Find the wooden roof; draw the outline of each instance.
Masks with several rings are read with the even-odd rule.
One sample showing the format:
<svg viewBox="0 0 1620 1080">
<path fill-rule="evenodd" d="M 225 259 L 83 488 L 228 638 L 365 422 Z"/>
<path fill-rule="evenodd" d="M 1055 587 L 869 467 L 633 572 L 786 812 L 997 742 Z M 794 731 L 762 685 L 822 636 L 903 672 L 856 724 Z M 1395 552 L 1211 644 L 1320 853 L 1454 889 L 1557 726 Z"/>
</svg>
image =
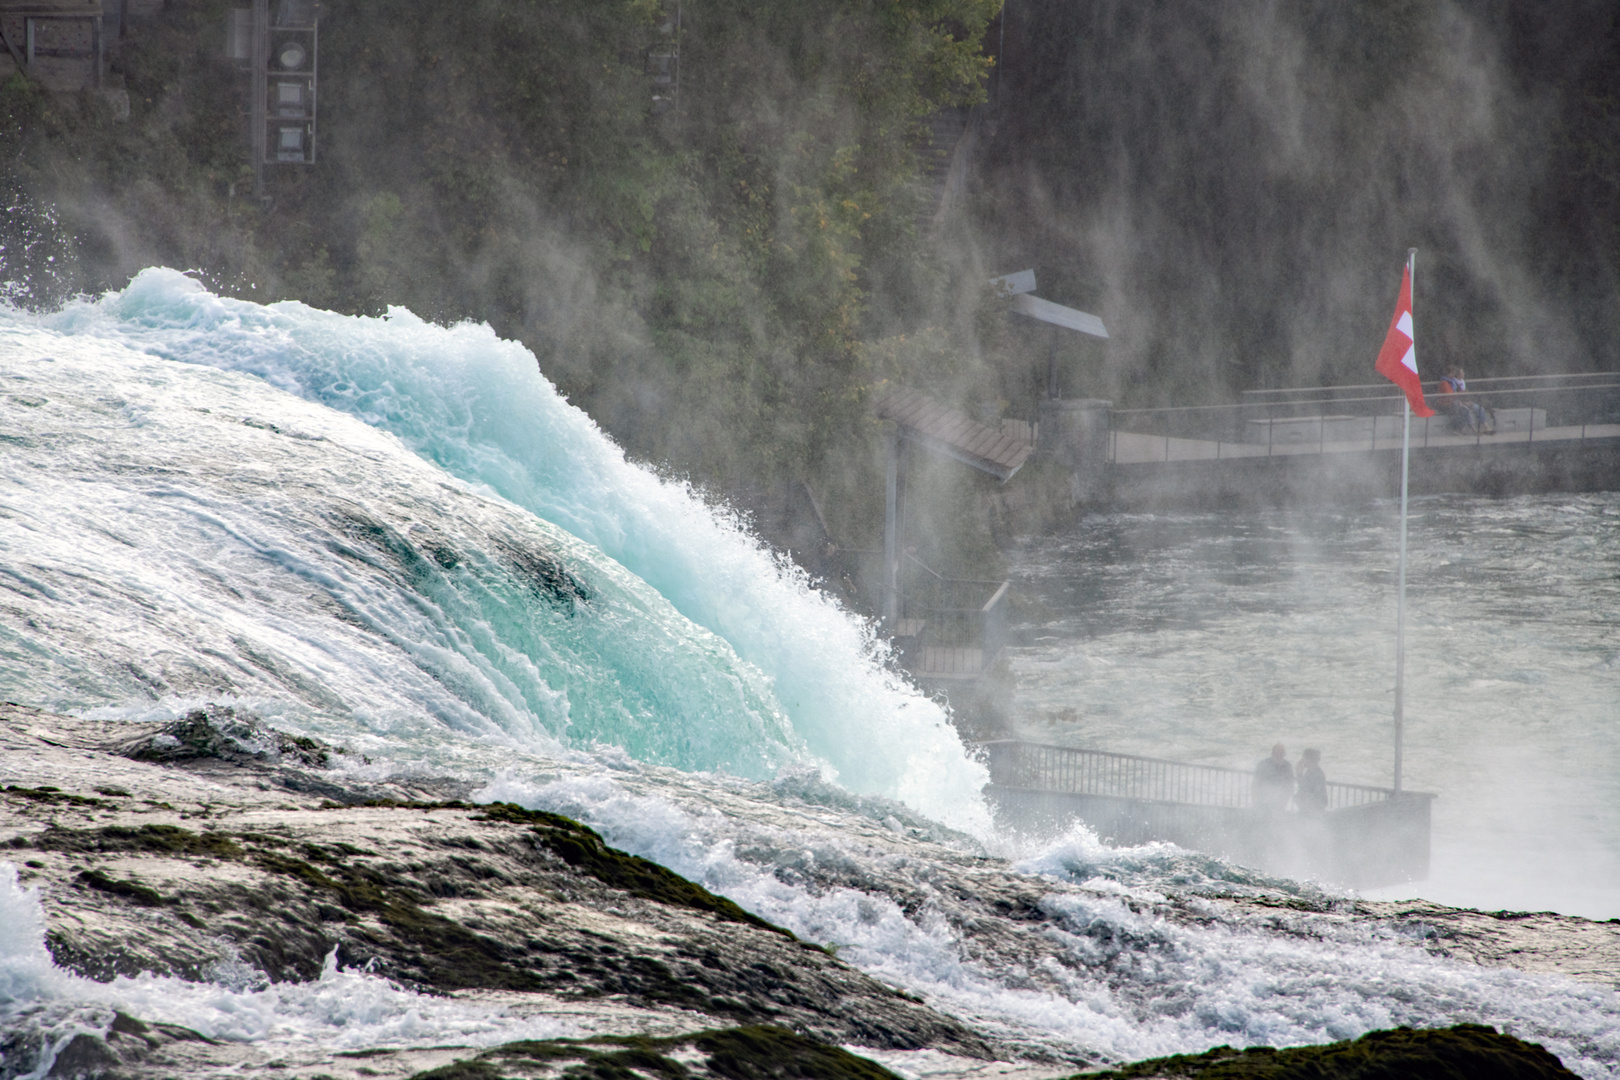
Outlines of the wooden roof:
<svg viewBox="0 0 1620 1080">
<path fill-rule="evenodd" d="M 880 418 L 894 421 L 900 427 L 902 435 L 928 448 L 995 476 L 1003 482 L 1011 478 L 1031 454 L 1033 447 L 1025 440 L 1005 435 L 1000 430 L 983 425 L 917 391 L 895 388 L 878 397 L 875 408 Z"/>
</svg>

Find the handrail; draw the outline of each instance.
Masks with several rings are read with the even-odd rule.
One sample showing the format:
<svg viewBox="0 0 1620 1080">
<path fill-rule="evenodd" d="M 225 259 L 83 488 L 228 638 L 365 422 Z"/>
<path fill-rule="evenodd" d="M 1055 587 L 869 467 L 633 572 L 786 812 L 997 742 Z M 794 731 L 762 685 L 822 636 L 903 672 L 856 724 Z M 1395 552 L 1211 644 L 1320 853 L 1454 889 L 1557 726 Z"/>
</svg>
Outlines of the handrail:
<svg viewBox="0 0 1620 1080">
<path fill-rule="evenodd" d="M 936 571 L 907 551 L 903 554 L 910 562 L 925 571 L 935 579 L 942 581 L 948 580 L 943 575 Z"/>
<path fill-rule="evenodd" d="M 992 783 L 1002 787 L 1214 807 L 1253 808 L 1253 771 L 1189 763 L 1113 752 L 1021 742 L 1017 740 L 998 740 L 982 744 L 989 754 Z M 1330 781 L 1326 784 L 1329 810 L 1389 801 L 1394 798 L 1436 798 L 1432 793 L 1393 790 L 1374 786 Z"/>
<path fill-rule="evenodd" d="M 1614 372 L 1593 372 L 1535 375 L 1485 377 L 1467 380 L 1471 383 L 1502 382 L 1534 382 L 1538 380 L 1614 378 L 1620 375 Z M 1352 390 L 1387 389 L 1387 383 L 1372 383 L 1368 384 L 1346 384 L 1335 386 L 1312 388 L 1294 388 L 1260 389 L 1240 391 L 1245 395 L 1268 395 L 1320 393 L 1333 390 Z M 1437 386 L 1439 379 L 1423 383 L 1424 387 Z"/>
<path fill-rule="evenodd" d="M 1245 402 L 1210 405 L 1147 407 L 1110 410 L 1115 417 L 1120 415 L 1206 412 L 1230 412 L 1239 410 L 1276 407 L 1294 408 L 1317 405 L 1340 405 L 1373 402 L 1400 402 L 1403 396 L 1398 392 L 1375 395 L 1280 401 L 1267 403 Z M 1476 391 L 1471 389 L 1463 393 L 1468 397 L 1522 396 L 1528 393 L 1553 394 L 1620 389 L 1620 381 L 1606 384 L 1557 387 L 1505 389 Z M 1443 400 L 1445 395 L 1440 395 L 1435 400 Z M 1346 387 L 1346 389 L 1360 389 L 1360 387 Z M 1244 390 L 1245 394 L 1258 392 Z"/>
</svg>

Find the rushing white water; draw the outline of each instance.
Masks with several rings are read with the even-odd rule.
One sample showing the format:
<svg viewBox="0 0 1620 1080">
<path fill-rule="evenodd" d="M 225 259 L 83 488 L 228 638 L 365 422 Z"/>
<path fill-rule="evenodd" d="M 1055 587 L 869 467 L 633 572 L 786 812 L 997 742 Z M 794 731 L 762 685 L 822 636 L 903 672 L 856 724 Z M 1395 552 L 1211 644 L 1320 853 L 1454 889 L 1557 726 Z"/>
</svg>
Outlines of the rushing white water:
<svg viewBox="0 0 1620 1080">
<path fill-rule="evenodd" d="M 638 468 L 544 381 L 530 354 L 479 326 L 432 327 L 399 310 L 384 319 L 345 318 L 289 303 L 267 307 L 212 297 L 178 273 L 150 270 L 124 291 L 44 318 L 0 311 L 0 677 L 11 700 L 109 718 L 171 714 L 202 700 L 231 700 L 286 726 L 366 751 L 381 769 L 421 769 L 484 783 L 483 795 L 573 814 L 619 846 L 655 859 L 1013 1043 L 1126 1058 L 1234 1043 L 1320 1041 L 1396 1024 L 1493 1023 L 1546 1044 L 1585 1076 L 1612 1076 L 1620 1059 L 1620 1001 L 1606 988 L 1437 960 L 1409 938 L 1367 921 L 1289 934 L 1210 911 L 1178 920 L 1162 899 L 1223 892 L 1286 895 L 1305 889 L 1164 846 L 1116 851 L 1079 832 L 1043 850 L 1010 849 L 990 834 L 978 791 L 985 779 L 933 704 L 884 669 L 868 631 L 687 490 Z M 112 1008 L 263 1043 L 478 1042 L 556 1031 L 463 1002 L 433 1003 L 336 966 L 307 988 L 135 978 L 95 985 L 52 967 L 42 945 L 38 901 L 0 867 L 0 1011 L 47 1043 L 106 1026 Z M 1165 701 L 1149 680 L 1178 631 L 1147 616 L 1119 631 L 1136 637 L 1108 659 L 1119 671 L 1141 664 L 1141 710 L 1196 731 L 1195 709 Z M 1034 892 L 1047 919 L 1038 933 L 982 904 L 971 886 L 986 845 L 1019 861 L 994 873 Z M 1284 622 L 1322 621 L 1319 635 L 1295 639 L 1294 662 L 1334 663 L 1338 613 L 1301 615 L 1260 583 L 1254 603 Z M 1360 760 L 1309 728 L 1335 765 Z M 1131 711 L 1123 689 L 1085 714 Z M 1223 761 L 1216 732 L 1187 751 Z M 1024 673 L 1041 668 L 1045 642 L 1024 655 Z M 1414 746 L 1412 785 L 1431 781 Z"/>
<path fill-rule="evenodd" d="M 590 822 L 613 843 L 661 862 L 811 940 L 833 943 L 855 964 L 1005 1038 L 1030 1041 L 1056 1054 L 1082 1047 L 1118 1060 L 1178 1053 L 1224 1043 L 1284 1045 L 1345 1039 L 1376 1028 L 1484 1022 L 1552 1047 L 1571 1068 L 1592 1076 L 1620 1075 L 1620 996 L 1608 989 L 1510 970 L 1485 970 L 1433 958 L 1413 938 L 1367 922 L 1288 933 L 1225 921 L 1213 910 L 1201 926 L 1145 911 L 1169 889 L 1267 894 L 1289 887 L 1162 844 L 1133 849 L 1108 849 L 1083 829 L 1022 859 L 1017 868 L 1047 881 L 1042 910 L 1054 920 L 1039 931 L 1040 945 L 983 942 L 962 927 L 980 926 L 988 911 L 943 880 L 938 851 L 899 849 L 849 828 L 804 828 L 792 785 L 750 794 L 756 806 L 743 810 L 711 791 L 696 793 L 668 784 L 638 791 L 622 776 L 599 775 L 535 783 L 502 776 L 480 796 L 550 809 Z M 923 901 L 908 914 L 899 898 Z M 779 802 L 796 813 L 772 813 Z"/>
<path fill-rule="evenodd" d="M 1030 544 L 1018 566 L 1025 616 L 1012 657 L 1022 731 L 1040 740 L 1248 768 L 1280 739 L 1293 754 L 1315 745 L 1332 779 L 1388 785 L 1392 769 L 1397 506 L 1385 505 L 1225 514 L 1117 515 L 1089 519 L 1068 536 Z M 1431 878 L 1374 895 L 1414 895 L 1480 909 L 1549 910 L 1598 918 L 1620 917 L 1620 493 L 1510 497 L 1446 496 L 1413 500 L 1410 520 L 1404 781 L 1409 788 L 1435 792 Z"/>
<path fill-rule="evenodd" d="M 42 631 L 11 619 L 4 648 L 52 657 L 31 696 L 58 706 L 124 705 L 124 697 L 217 693 L 220 683 L 256 698 L 292 697 L 324 717 L 363 714 L 367 723 L 406 723 L 423 712 L 458 727 L 497 727 L 509 737 L 611 742 L 646 760 L 753 775 L 810 754 L 853 790 L 883 793 L 965 826 L 982 820 L 982 769 L 969 761 L 939 708 L 880 667 L 870 633 L 690 492 L 634 465 L 540 375 L 532 355 L 481 326 L 433 327 L 400 310 L 383 319 L 349 319 L 290 303 L 268 307 L 217 298 L 175 271 L 146 271 L 123 292 L 37 321 L 13 314 L 0 328 L 0 362 L 19 443 L 10 445 L 13 575 L 28 603 L 63 609 L 52 584 L 106 579 L 106 570 L 169 548 L 180 561 L 73 592 L 73 604 L 107 605 L 108 616 Z M 594 595 L 581 604 L 517 604 L 510 567 L 552 549 Z M 198 654 L 220 659 L 204 677 L 154 675 L 134 655 L 167 656 L 187 668 Z M 60 654 L 67 638 L 81 659 L 115 647 L 129 660 L 111 674 Z M 349 623 L 307 632 L 311 610 L 334 604 Z M 257 585 L 303 606 L 287 625 L 277 625 L 283 607 L 252 596 Z M 78 537 L 74 551 L 48 550 L 65 535 Z"/>
</svg>

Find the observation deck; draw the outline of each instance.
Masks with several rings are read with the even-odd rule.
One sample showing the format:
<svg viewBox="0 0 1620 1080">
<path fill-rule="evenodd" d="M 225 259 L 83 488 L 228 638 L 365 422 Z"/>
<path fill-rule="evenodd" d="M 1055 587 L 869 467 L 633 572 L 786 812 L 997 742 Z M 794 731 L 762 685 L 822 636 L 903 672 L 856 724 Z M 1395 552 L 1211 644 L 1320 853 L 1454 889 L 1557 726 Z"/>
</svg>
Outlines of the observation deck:
<svg viewBox="0 0 1620 1080">
<path fill-rule="evenodd" d="M 1326 810 L 1321 813 L 1263 809 L 1253 805 L 1253 772 L 1094 750 L 1003 740 L 981 744 L 988 754 L 991 782 L 986 791 L 999 825 L 1039 835 L 1059 835 L 1077 820 L 1087 823 L 1104 841 L 1121 845 L 1169 842 L 1273 873 L 1365 888 L 1424 879 L 1429 873 L 1431 805 L 1435 794 L 1328 781 Z"/>
<path fill-rule="evenodd" d="M 1398 489 L 1402 441 L 1401 394 L 1387 383 L 1293 390 L 1250 391 L 1236 404 L 1130 409 L 1107 409 L 1106 442 L 1071 464 L 1097 494 L 1097 500 L 1119 509 L 1271 503 L 1330 498 L 1388 496 Z M 1620 372 L 1579 375 L 1492 378 L 1471 381 L 1466 397 L 1494 413 L 1494 430 L 1471 430 L 1445 414 L 1411 419 L 1410 489 L 1413 494 L 1476 493 L 1495 495 L 1620 489 Z M 1431 405 L 1441 407 L 1446 401 L 1433 384 L 1424 386 Z"/>
</svg>

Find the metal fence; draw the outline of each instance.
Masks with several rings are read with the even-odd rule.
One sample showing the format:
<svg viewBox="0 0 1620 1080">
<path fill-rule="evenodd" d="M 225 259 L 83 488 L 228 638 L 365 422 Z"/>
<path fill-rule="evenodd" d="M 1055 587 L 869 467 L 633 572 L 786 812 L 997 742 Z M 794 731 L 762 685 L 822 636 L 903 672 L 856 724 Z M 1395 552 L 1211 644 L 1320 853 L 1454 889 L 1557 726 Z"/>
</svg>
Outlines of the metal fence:
<svg viewBox="0 0 1620 1080">
<path fill-rule="evenodd" d="M 997 652 L 1005 644 L 1008 583 L 1004 581 L 914 578 L 902 587 L 902 619 L 924 620 L 927 644 L 958 647 L 971 646 Z"/>
<path fill-rule="evenodd" d="M 1093 795 L 1205 806 L 1251 808 L 1254 772 L 1116 753 L 1007 740 L 986 743 L 992 783 L 1000 787 L 1072 794 Z M 1328 810 L 1332 810 L 1386 801 L 1394 795 L 1393 789 L 1328 781 Z"/>
<path fill-rule="evenodd" d="M 1209 456 L 1212 443 L 1214 457 L 1307 452 L 1343 452 L 1361 447 L 1371 451 L 1401 437 L 1402 395 L 1387 383 L 1318 388 L 1247 391 L 1239 404 L 1111 410 L 1110 418 L 1109 462 L 1142 460 L 1122 450 L 1121 435 L 1139 443 L 1143 436 L 1163 439 L 1161 455 L 1147 460 L 1174 460 L 1180 456 Z M 1576 375 L 1507 377 L 1470 380 L 1465 397 L 1491 411 L 1497 419 L 1495 436 L 1463 426 L 1459 413 L 1445 411 L 1446 395 L 1438 394 L 1438 382 L 1423 384 L 1427 399 L 1441 414 L 1427 421 L 1413 419 L 1412 444 L 1419 449 L 1434 443 L 1454 444 L 1460 434 L 1480 442 L 1522 441 L 1533 444 L 1537 438 L 1578 439 L 1615 437 L 1614 426 L 1620 425 L 1620 372 Z M 1200 443 L 1197 449 L 1176 445 L 1178 440 Z"/>
<path fill-rule="evenodd" d="M 904 666 L 930 674 L 958 676 L 981 674 L 999 655 L 1007 643 L 1007 617 L 1010 589 L 1009 582 L 946 578 L 908 555 L 901 577 L 900 617 L 903 625 L 918 629 L 899 640 Z M 882 605 L 882 551 L 841 551 L 846 572 L 860 593 L 875 611 Z"/>
</svg>

